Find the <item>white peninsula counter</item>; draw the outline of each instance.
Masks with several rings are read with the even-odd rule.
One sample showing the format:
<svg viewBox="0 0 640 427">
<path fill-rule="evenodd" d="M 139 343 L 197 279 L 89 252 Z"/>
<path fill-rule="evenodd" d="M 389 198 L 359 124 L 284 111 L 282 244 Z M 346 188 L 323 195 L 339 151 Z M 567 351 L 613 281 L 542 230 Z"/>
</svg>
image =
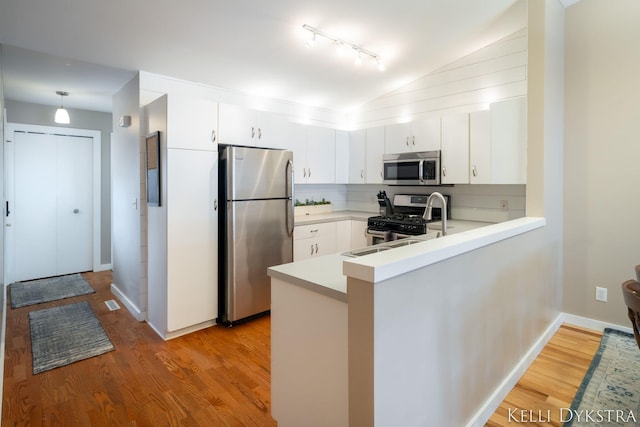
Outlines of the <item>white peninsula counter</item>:
<svg viewBox="0 0 640 427">
<path fill-rule="evenodd" d="M 378 413 L 383 414 L 378 407 L 378 397 L 387 393 L 397 393 L 395 401 L 407 400 L 397 391 L 404 388 L 401 384 L 402 376 L 396 377 L 398 355 L 404 344 L 395 342 L 392 350 L 382 348 L 385 339 L 406 335 L 407 343 L 415 343 L 416 336 L 430 330 L 446 319 L 430 318 L 433 324 L 418 326 L 424 320 L 419 313 L 414 318 L 406 315 L 421 307 L 426 308 L 442 297 L 439 288 L 439 273 L 429 273 L 429 268 L 442 262 L 544 226 L 544 220 L 536 218 L 523 218 L 499 224 L 450 220 L 448 236 L 436 239 L 437 230 L 430 230 L 421 242 L 355 258 L 346 254 L 335 254 L 273 267 L 268 270 L 272 280 L 272 414 L 281 426 L 326 426 L 371 425 L 374 405 Z M 384 392 L 378 379 L 398 383 L 396 390 Z M 387 325 L 402 323 L 402 330 L 389 330 Z M 433 301 L 425 301 L 419 296 L 423 292 L 429 294 Z M 415 424 L 410 411 L 406 414 L 408 424 Z M 460 283 L 448 291 L 461 293 Z M 376 320 L 387 316 L 392 320 L 381 324 Z M 420 402 L 411 402 L 419 407 L 425 405 Z M 429 227 L 440 228 L 438 222 Z M 406 351 L 416 351 L 409 345 Z M 415 354 L 425 353 L 423 348 Z M 411 357 L 410 363 L 418 362 Z M 386 360 L 387 352 L 392 358 Z"/>
</svg>

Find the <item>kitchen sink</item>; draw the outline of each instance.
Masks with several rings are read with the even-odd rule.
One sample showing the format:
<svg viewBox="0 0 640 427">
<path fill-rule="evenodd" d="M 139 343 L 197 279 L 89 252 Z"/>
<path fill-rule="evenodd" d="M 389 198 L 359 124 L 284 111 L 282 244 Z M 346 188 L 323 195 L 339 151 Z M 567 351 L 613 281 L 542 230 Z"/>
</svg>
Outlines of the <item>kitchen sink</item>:
<svg viewBox="0 0 640 427">
<path fill-rule="evenodd" d="M 347 252 L 342 254 L 343 255 L 351 257 L 356 257 L 368 255 L 372 254 L 391 249 L 391 247 L 379 245 L 380 246 L 373 246 Z"/>
<path fill-rule="evenodd" d="M 391 249 L 410 245 L 415 243 L 419 243 L 425 240 L 406 238 L 398 240 L 364 248 L 342 253 L 342 255 L 352 257 L 356 257 L 374 254 Z"/>
<path fill-rule="evenodd" d="M 395 248 L 409 245 L 421 242 L 425 240 L 409 239 L 403 239 L 388 243 L 384 246 L 391 248 Z"/>
</svg>

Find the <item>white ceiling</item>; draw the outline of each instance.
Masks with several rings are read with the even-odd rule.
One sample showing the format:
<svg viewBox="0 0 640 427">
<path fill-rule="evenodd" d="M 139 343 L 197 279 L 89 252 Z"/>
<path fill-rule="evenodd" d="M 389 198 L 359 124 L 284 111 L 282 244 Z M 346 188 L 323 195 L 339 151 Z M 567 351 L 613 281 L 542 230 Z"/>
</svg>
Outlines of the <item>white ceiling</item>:
<svg viewBox="0 0 640 427">
<path fill-rule="evenodd" d="M 298 0 L 185 0 L 178 2 L 171 0 L 52 0 L 37 2 L 21 0 L 3 0 L 0 4 L 0 38 L 6 98 L 55 106 L 61 101 L 55 90 L 69 91 L 64 106 L 102 111 L 111 111 L 111 97 L 137 70 L 141 70 L 253 94 L 346 112 L 389 92 L 526 25 L 526 8 L 522 8 L 523 0 L 326 0 L 320 1 Z M 380 54 L 388 67 L 383 73 L 365 62 L 359 68 L 349 59 L 338 57 L 331 46 L 319 39 L 316 47 L 309 49 L 303 45 L 309 34 L 301 28 L 304 23 Z"/>
</svg>

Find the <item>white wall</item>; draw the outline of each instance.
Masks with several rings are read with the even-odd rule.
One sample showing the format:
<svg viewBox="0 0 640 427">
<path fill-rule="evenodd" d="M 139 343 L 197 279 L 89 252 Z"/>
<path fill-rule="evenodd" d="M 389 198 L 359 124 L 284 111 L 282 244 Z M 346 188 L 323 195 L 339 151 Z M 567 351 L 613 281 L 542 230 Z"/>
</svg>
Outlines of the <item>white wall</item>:
<svg viewBox="0 0 640 427">
<path fill-rule="evenodd" d="M 626 326 L 630 326 L 621 292 L 621 282 L 635 277 L 634 266 L 640 263 L 640 199 L 638 195 L 640 147 L 637 139 L 640 134 L 638 69 L 640 71 L 640 51 L 637 44 L 640 39 L 640 2 L 633 0 L 619 0 L 612 2 L 584 0 L 566 10 L 566 94 L 564 173 L 565 214 L 564 227 L 564 312 Z M 608 303 L 595 301 L 595 286 L 608 288 Z"/>
<path fill-rule="evenodd" d="M 141 197 L 140 166 L 141 162 L 140 153 L 139 84 L 139 78 L 137 75 L 113 96 L 113 129 L 111 157 L 112 173 L 112 202 L 113 284 L 120 296 L 124 296 L 129 308 L 139 320 L 144 319 L 147 304 L 146 287 L 141 286 L 143 274 L 146 278 L 146 269 L 141 264 L 141 214 L 140 209 L 143 204 Z M 126 129 L 119 126 L 119 118 L 123 115 L 131 115 L 133 124 Z"/>
<path fill-rule="evenodd" d="M 373 127 L 392 123 L 405 122 L 427 117 L 488 109 L 491 102 L 527 94 L 527 54 L 526 1 L 519 1 L 515 6 L 523 10 L 517 14 L 517 20 L 521 20 L 521 29 L 494 43 L 488 45 L 423 77 L 369 103 L 351 117 L 353 128 Z"/>
<path fill-rule="evenodd" d="M 563 63 L 564 9 L 557 0 L 528 2 L 528 157 L 537 163 L 528 168 L 526 201 L 528 213 L 546 217 L 545 227 L 457 256 L 374 285 L 354 279 L 348 279 L 349 305 L 349 335 L 358 339 L 349 341 L 350 399 L 350 425 L 483 425 L 517 381 L 518 375 L 510 376 L 512 371 L 522 373 L 529 353 L 555 324 L 562 309 L 562 172 L 564 67 Z"/>
</svg>

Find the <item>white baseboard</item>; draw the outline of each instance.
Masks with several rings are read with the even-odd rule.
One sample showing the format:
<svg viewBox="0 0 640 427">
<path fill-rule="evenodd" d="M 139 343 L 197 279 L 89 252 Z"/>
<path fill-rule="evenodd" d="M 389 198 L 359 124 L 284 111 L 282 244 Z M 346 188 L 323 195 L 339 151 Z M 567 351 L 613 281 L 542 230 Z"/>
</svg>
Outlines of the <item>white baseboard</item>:
<svg viewBox="0 0 640 427">
<path fill-rule="evenodd" d="M 515 386 L 521 377 L 559 328 L 563 322 L 563 313 L 560 313 L 533 345 L 508 375 L 466 425 L 466 427 L 471 427 L 484 426 L 491 416 L 492 416 L 509 393 Z"/>
<path fill-rule="evenodd" d="M 624 326 L 592 319 L 579 316 L 567 313 L 562 313 L 563 317 L 563 322 L 584 328 L 593 330 L 602 331 L 606 328 L 614 329 L 622 331 L 629 333 L 633 333 L 632 328 Z"/>
<path fill-rule="evenodd" d="M 146 320 L 146 312 L 141 311 L 116 285 L 112 283 L 110 289 L 112 293 L 116 296 L 134 317 L 137 320 L 142 322 Z"/>
<path fill-rule="evenodd" d="M 185 328 L 176 331 L 168 332 L 162 332 L 151 323 L 147 321 L 147 323 L 162 339 L 166 341 L 200 330 L 216 325 L 215 319 L 214 320 L 204 322 Z"/>
<path fill-rule="evenodd" d="M 101 264 L 94 268 L 94 272 L 97 272 L 111 270 L 112 268 L 112 264 L 110 263 L 108 264 Z"/>
</svg>

